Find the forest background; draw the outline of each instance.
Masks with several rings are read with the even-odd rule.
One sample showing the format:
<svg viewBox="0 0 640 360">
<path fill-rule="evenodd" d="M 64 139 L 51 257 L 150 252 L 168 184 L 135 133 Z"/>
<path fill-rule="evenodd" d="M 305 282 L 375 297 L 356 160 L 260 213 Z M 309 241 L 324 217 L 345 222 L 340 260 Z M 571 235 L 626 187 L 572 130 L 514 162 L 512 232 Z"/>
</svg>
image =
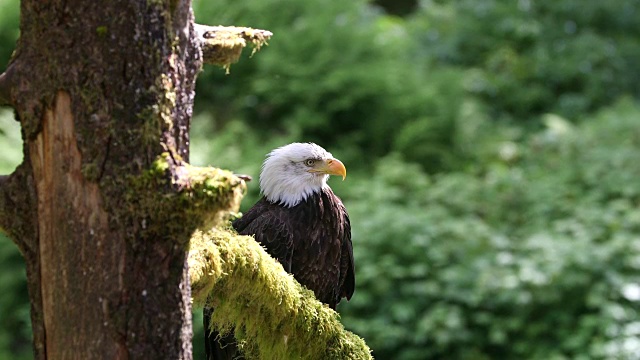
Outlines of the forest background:
<svg viewBox="0 0 640 360">
<path fill-rule="evenodd" d="M 242 0 L 228 1 L 194 0 L 194 10 L 199 23 L 248 26 L 274 31 L 271 44 L 252 59 L 244 58 L 226 75 L 222 69 L 207 66 L 198 81 L 191 150 L 192 164 L 218 166 L 257 177 L 266 152 L 292 141 L 316 141 L 345 163 L 350 173 L 346 181 L 330 181 L 336 193 L 342 197 L 351 216 L 358 283 L 353 300 L 338 307 L 347 328 L 364 337 L 378 359 L 640 359 L 640 9 L 640 0 L 434 0 L 412 1 Z M 16 247 L 0 234 L 0 359 L 32 359 L 29 308 L 24 265 Z M 9 174 L 21 160 L 22 148 L 19 126 L 10 110 L 0 109 L 0 174 Z M 7 64 L 19 33 L 19 0 L 0 0 L 0 72 Z M 203 359 L 201 312 L 195 311 L 194 359 Z M 242 206 L 246 210 L 259 197 L 258 182 L 253 181 Z"/>
</svg>

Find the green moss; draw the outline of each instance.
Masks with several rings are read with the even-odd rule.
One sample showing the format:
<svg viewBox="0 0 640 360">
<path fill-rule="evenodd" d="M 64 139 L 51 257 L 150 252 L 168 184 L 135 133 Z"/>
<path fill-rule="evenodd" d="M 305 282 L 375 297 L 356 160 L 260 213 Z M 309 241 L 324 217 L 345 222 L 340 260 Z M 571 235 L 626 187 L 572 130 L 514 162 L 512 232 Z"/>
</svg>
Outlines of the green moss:
<svg viewBox="0 0 640 360">
<path fill-rule="evenodd" d="M 167 56 L 162 52 L 158 46 L 140 50 L 146 52 L 150 64 L 167 64 L 166 72 L 157 76 L 153 84 L 148 87 L 140 97 L 147 100 L 150 105 L 139 111 L 136 115 L 143 123 L 138 129 L 144 144 L 152 145 L 156 144 L 162 133 L 169 132 L 173 129 L 174 124 L 173 119 L 177 101 L 177 95 L 174 80 L 169 74 L 175 73 L 178 60 L 176 56 L 180 51 L 180 37 L 174 33 L 172 25 L 172 14 L 175 9 L 177 2 L 173 0 L 169 1 L 163 0 L 147 0 L 147 6 L 154 12 L 162 14 L 161 18 L 165 21 L 166 38 L 172 51 L 167 60 Z"/>
<path fill-rule="evenodd" d="M 170 77 L 163 73 L 157 80 L 157 84 L 156 85 L 160 92 L 161 99 L 160 104 L 160 109 L 159 114 L 161 118 L 164 128 L 170 130 L 173 128 L 172 112 L 176 105 L 176 100 L 177 96 L 175 90 L 173 82 Z"/>
<path fill-rule="evenodd" d="M 143 124 L 140 128 L 141 136 L 145 144 L 156 144 L 163 131 L 171 131 L 173 127 L 173 112 L 176 106 L 177 96 L 171 78 L 164 73 L 156 79 L 155 84 L 149 87 L 146 91 L 146 96 L 157 99 L 153 104 L 143 109 L 137 114 L 137 118 L 141 120 Z"/>
<path fill-rule="evenodd" d="M 343 328 L 337 313 L 315 299 L 313 293 L 299 284 L 291 275 L 287 274 L 279 263 L 267 254 L 253 238 L 239 235 L 228 229 L 212 229 L 205 232 L 197 230 L 191 238 L 189 256 L 190 276 L 194 305 L 208 304 L 215 307 L 212 322 L 216 329 L 223 332 L 233 330 L 247 359 L 372 359 L 370 352 L 363 339 Z"/>
<path fill-rule="evenodd" d="M 247 42 L 253 46 L 252 55 L 259 50 L 265 45 L 272 35 L 270 31 L 249 28 L 245 27 L 235 27 L 231 26 L 227 27 L 219 26 L 214 27 L 207 27 L 207 31 L 203 34 L 202 45 L 204 62 L 221 66 L 229 73 L 230 66 L 239 60 L 242 50 L 247 46 Z"/>
<path fill-rule="evenodd" d="M 98 36 L 102 38 L 106 37 L 108 30 L 107 26 L 100 26 L 96 28 L 96 32 Z"/>
<path fill-rule="evenodd" d="M 128 208 L 136 214 L 136 218 L 145 218 L 145 226 L 144 233 L 168 235 L 181 233 L 185 231 L 192 232 L 196 227 L 207 226 L 214 226 L 234 215 L 237 211 L 246 189 L 245 182 L 228 171 L 211 167 L 194 167 L 181 161 L 170 157 L 168 153 L 164 153 L 155 160 L 149 169 L 138 176 L 129 179 L 129 191 L 127 195 Z M 175 160 L 181 163 L 175 166 Z"/>
<path fill-rule="evenodd" d="M 81 171 L 86 180 L 93 181 L 93 182 L 97 181 L 100 172 L 98 166 L 94 163 L 87 163 L 82 165 Z"/>
<path fill-rule="evenodd" d="M 141 111 L 137 114 L 138 119 L 139 119 L 143 122 L 141 128 L 140 126 L 141 137 L 144 144 L 151 145 L 157 143 L 161 135 L 162 131 L 159 120 L 158 111 L 158 107 L 154 105 L 154 106 L 146 108 Z"/>
<path fill-rule="evenodd" d="M 147 174 L 152 176 L 154 177 L 164 173 L 165 172 L 169 169 L 169 155 L 168 153 L 164 153 L 156 159 L 152 164 L 151 168 Z"/>
</svg>

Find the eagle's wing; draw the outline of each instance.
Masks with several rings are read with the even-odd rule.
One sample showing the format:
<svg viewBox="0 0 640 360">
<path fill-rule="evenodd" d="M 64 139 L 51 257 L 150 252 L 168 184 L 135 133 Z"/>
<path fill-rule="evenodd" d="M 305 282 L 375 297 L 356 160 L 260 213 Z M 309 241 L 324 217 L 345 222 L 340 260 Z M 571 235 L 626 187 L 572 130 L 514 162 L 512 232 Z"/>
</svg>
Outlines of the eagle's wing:
<svg viewBox="0 0 640 360">
<path fill-rule="evenodd" d="M 341 258 L 340 265 L 340 292 L 338 302 L 342 297 L 346 297 L 349 301 L 354 292 L 355 286 L 355 272 L 351 234 L 351 229 L 349 217 L 344 207 L 341 208 L 344 215 L 344 223 L 343 227 L 344 235 L 342 242 Z"/>
<path fill-rule="evenodd" d="M 263 199 L 257 203 L 241 218 L 233 222 L 233 226 L 239 234 L 244 235 L 254 236 L 255 240 L 262 245 L 271 256 L 278 260 L 287 272 L 291 273 L 291 267 L 293 251 L 293 234 L 290 221 L 281 207 L 270 204 Z"/>
</svg>

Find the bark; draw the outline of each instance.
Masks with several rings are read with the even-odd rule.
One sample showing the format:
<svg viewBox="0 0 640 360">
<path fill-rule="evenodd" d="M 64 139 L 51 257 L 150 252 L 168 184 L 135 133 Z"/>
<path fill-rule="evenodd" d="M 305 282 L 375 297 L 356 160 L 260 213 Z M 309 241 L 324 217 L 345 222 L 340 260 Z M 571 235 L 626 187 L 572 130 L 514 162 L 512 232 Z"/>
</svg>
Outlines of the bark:
<svg viewBox="0 0 640 360">
<path fill-rule="evenodd" d="M 12 105 L 10 90 L 14 86 L 13 81 L 13 67 L 9 66 L 4 73 L 0 74 L 0 106 L 8 105 Z"/>
<path fill-rule="evenodd" d="M 24 142 L 24 162 L 11 176 L 0 178 L 0 227 L 15 240 L 26 259 L 31 305 L 36 359 L 95 358 L 191 359 L 191 308 L 186 255 L 189 236 L 202 219 L 199 213 L 175 210 L 176 202 L 161 200 L 181 192 L 171 181 L 188 156 L 188 132 L 193 102 L 195 77 L 201 66 L 201 56 L 189 1 L 121 0 L 97 3 L 84 0 L 23 0 L 21 4 L 21 36 L 8 72 L 0 77 L 0 105 L 12 105 L 21 123 Z M 166 182 L 154 182 L 159 188 L 134 187 L 162 152 L 170 154 L 166 170 L 159 174 Z M 169 226 L 169 220 L 182 225 Z"/>
</svg>

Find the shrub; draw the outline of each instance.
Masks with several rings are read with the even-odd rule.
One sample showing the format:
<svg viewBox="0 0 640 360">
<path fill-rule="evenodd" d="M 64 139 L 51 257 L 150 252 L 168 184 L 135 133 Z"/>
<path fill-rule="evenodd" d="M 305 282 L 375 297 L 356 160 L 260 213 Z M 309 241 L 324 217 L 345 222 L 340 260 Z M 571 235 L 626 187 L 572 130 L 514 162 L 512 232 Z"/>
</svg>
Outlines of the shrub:
<svg viewBox="0 0 640 360">
<path fill-rule="evenodd" d="M 469 74 L 468 90 L 482 98 L 490 107 L 492 117 L 509 119 L 519 122 L 535 119 L 540 114 L 551 111 L 575 121 L 583 118 L 584 114 L 609 104 L 621 95 L 640 95 L 639 77 L 640 45 L 636 40 L 640 34 L 640 24 L 637 20 L 637 0 L 616 0 L 605 2 L 584 2 L 568 0 L 514 1 L 481 1 L 467 0 L 445 1 L 430 0 L 422 2 L 422 7 L 411 20 L 411 33 L 420 39 L 420 53 L 427 61 L 446 66 L 454 66 L 466 69 Z"/>
<path fill-rule="evenodd" d="M 640 106 L 624 101 L 575 127 L 556 116 L 547 122 L 547 127 L 529 140 L 514 144 L 521 154 L 518 160 L 499 158 L 474 171 L 428 176 L 418 168 L 394 156 L 381 160 L 374 174 L 348 191 L 346 203 L 351 215 L 357 270 L 357 289 L 352 301 L 341 308 L 346 325 L 365 338 L 378 359 L 553 359 L 636 358 L 639 350 L 637 340 L 640 263 L 638 239 L 640 228 L 640 184 L 637 180 L 640 175 L 640 127 L 637 122 Z"/>
<path fill-rule="evenodd" d="M 198 104 L 214 105 L 213 120 L 218 130 L 238 119 L 257 132 L 262 140 L 284 133 L 293 134 L 298 140 L 318 142 L 329 148 L 341 148 L 354 159 L 364 152 L 373 157 L 385 154 L 393 148 L 395 135 L 413 133 L 412 122 L 425 120 L 436 124 L 428 125 L 435 133 L 430 140 L 436 154 L 451 146 L 451 126 L 462 100 L 461 71 L 433 72 L 414 58 L 415 40 L 410 37 L 404 20 L 384 15 L 363 0 L 330 2 L 285 0 L 269 1 L 245 0 L 228 3 L 197 1 L 195 12 L 202 22 L 247 25 L 269 29 L 275 33 L 270 45 L 262 50 L 255 60 L 247 60 L 231 67 L 231 77 L 225 78 L 222 71 L 208 70 L 198 80 Z M 403 150 L 412 143 L 412 139 L 401 139 L 396 146 Z M 442 169 L 450 165 L 435 163 L 431 168 Z"/>
</svg>

